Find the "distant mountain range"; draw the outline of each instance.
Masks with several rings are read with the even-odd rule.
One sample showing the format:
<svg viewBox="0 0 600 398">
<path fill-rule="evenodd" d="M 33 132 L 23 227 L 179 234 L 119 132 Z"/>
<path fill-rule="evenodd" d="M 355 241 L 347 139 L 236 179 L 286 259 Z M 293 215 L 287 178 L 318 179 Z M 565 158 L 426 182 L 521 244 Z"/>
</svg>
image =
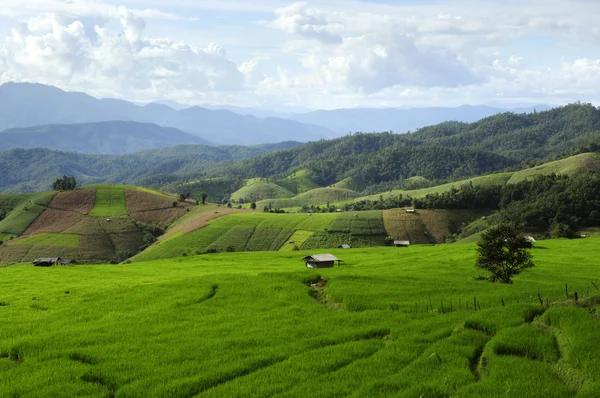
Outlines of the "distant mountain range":
<svg viewBox="0 0 600 398">
<path fill-rule="evenodd" d="M 41 147 L 63 150 L 73 150 L 84 153 L 109 153 L 114 154 L 168 147 L 180 144 L 250 145 L 288 141 L 308 142 L 338 137 L 349 133 L 390 131 L 401 133 L 447 121 L 473 122 L 489 116 L 509 111 L 519 113 L 548 110 L 548 106 L 542 105 L 529 108 L 504 109 L 486 106 L 463 106 L 455 108 L 376 109 L 372 108 L 325 110 L 298 113 L 302 108 L 282 108 L 274 111 L 268 109 L 210 105 L 206 107 L 190 106 L 171 101 L 163 101 L 142 105 L 115 99 L 98 99 L 83 93 L 64 91 L 55 87 L 29 83 L 6 83 L 0 87 L 0 129 L 4 142 L 0 144 L 0 149 Z"/>
<path fill-rule="evenodd" d="M 244 116 L 225 110 L 214 110 L 198 107 L 188 108 L 178 111 L 168 106 L 156 103 L 140 106 L 127 101 L 112 99 L 98 99 L 82 93 L 64 91 L 51 86 L 27 83 L 6 83 L 0 87 L 0 131 L 5 129 L 56 124 L 90 123 L 112 121 L 125 121 L 156 124 L 165 127 L 172 127 L 197 136 L 216 144 L 228 144 L 251 145 L 295 140 L 305 142 L 335 136 L 333 132 L 323 127 L 280 118 L 258 118 L 251 115 Z"/>
<path fill-rule="evenodd" d="M 454 108 L 443 108 L 445 107 L 404 109 L 394 108 L 383 109 L 367 108 L 328 110 L 320 110 L 302 114 L 292 115 L 288 117 L 299 122 L 320 125 L 340 134 L 359 132 L 376 132 L 391 131 L 397 133 L 406 133 L 424 127 L 448 121 L 455 121 L 471 123 L 493 115 L 506 112 L 521 113 L 530 113 L 536 111 L 544 111 L 552 108 L 546 105 L 538 105 L 533 107 L 506 109 L 487 106 L 473 106 L 466 105 Z"/>
<path fill-rule="evenodd" d="M 145 123 L 114 121 L 105 122 L 70 124 L 57 124 L 8 129 L 0 132 L 0 149 L 23 148 L 41 148 L 90 154 L 122 154 L 169 147 L 186 144 L 214 145 L 208 141 L 188 133 L 183 132 L 174 128 L 162 127 L 155 124 Z"/>
</svg>

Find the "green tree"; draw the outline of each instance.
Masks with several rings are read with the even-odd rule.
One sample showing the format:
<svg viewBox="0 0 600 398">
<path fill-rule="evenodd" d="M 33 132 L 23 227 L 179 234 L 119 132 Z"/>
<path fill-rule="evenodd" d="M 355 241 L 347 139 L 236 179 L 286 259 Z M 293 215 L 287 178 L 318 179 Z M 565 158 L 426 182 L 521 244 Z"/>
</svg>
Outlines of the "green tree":
<svg viewBox="0 0 600 398">
<path fill-rule="evenodd" d="M 503 223 L 490 228 L 482 234 L 480 241 L 478 243 L 478 257 L 475 264 L 477 268 L 484 269 L 492 273 L 489 280 L 493 282 L 512 283 L 511 278 L 519 273 L 524 269 L 533 267 L 534 265 L 531 259 L 531 255 L 527 249 L 531 248 L 532 244 L 525 239 L 514 224 Z"/>
<path fill-rule="evenodd" d="M 71 176 L 67 176 L 65 175 L 61 178 L 59 178 L 53 182 L 53 189 L 57 191 L 61 191 L 72 190 L 76 188 L 77 184 L 75 177 Z"/>
<path fill-rule="evenodd" d="M 250 207 L 251 207 L 252 210 L 255 210 L 256 208 L 256 203 L 254 202 L 252 202 Z"/>
<path fill-rule="evenodd" d="M 201 196 L 202 203 L 203 205 L 206 204 L 206 200 L 208 195 L 207 194 L 206 192 L 202 192 L 200 196 Z"/>
</svg>

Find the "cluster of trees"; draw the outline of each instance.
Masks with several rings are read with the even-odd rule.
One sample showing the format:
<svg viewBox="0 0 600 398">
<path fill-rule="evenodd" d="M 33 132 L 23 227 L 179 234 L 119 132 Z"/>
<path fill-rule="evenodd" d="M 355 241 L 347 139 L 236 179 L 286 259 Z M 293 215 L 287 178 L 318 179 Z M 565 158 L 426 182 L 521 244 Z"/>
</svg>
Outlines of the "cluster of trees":
<svg viewBox="0 0 600 398">
<path fill-rule="evenodd" d="M 52 185 L 54 190 L 59 191 L 63 191 L 72 190 L 76 188 L 77 186 L 77 182 L 75 177 L 73 176 L 66 176 L 66 175 L 61 178 L 56 179 L 53 183 Z"/>
</svg>

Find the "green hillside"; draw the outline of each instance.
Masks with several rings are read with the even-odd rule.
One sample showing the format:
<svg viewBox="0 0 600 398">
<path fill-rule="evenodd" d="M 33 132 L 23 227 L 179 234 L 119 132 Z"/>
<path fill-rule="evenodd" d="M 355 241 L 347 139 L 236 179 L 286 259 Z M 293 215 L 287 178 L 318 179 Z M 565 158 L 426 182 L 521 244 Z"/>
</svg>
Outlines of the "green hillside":
<svg viewBox="0 0 600 398">
<path fill-rule="evenodd" d="M 600 283 L 597 260 L 598 238 L 546 241 L 533 251 L 535 266 L 515 278 L 514 284 L 504 285 L 474 280 L 480 273 L 474 267 L 476 246 L 471 244 L 340 250 L 330 250 L 343 261 L 341 267 L 308 271 L 300 259 L 316 252 L 224 253 L 134 264 L 41 268 L 25 265 L 0 268 L 0 313 L 3 317 L 0 338 L 0 396 L 189 397 L 308 396 L 405 397 L 595 397 L 600 389 L 600 329 L 598 325 L 598 291 L 593 286 Z M 565 298 L 565 283 L 571 297 Z"/>
<path fill-rule="evenodd" d="M 300 170 L 293 173 L 287 177 L 281 180 L 277 180 L 277 184 L 283 187 L 296 195 L 315 189 L 320 187 L 311 177 L 309 170 Z"/>
<path fill-rule="evenodd" d="M 0 229 L 4 242 L 0 247 L 0 264 L 15 263 L 29 261 L 39 257 L 52 257 L 57 256 L 81 262 L 105 262 L 110 260 L 121 261 L 135 254 L 155 239 L 161 231 L 178 218 L 187 213 L 192 204 L 187 202 L 178 202 L 175 197 L 146 189 L 128 186 L 98 185 L 64 192 L 51 192 L 18 196 L 14 195 L 0 195 L 0 207 L 8 210 L 8 214 L 0 223 Z"/>
<path fill-rule="evenodd" d="M 350 190 L 338 188 L 318 188 L 312 190 L 288 199 L 268 199 L 257 202 L 257 208 L 262 210 L 265 206 L 269 206 L 273 208 L 286 208 L 302 206 L 321 205 L 328 203 L 326 202 L 334 203 L 353 199 L 359 196 L 359 194 Z"/>
<path fill-rule="evenodd" d="M 600 172 L 600 153 L 585 153 L 560 160 L 543 164 L 539 166 L 515 172 L 508 181 L 511 185 L 533 177 L 537 175 L 562 174 L 572 175 L 591 170 L 595 172 Z"/>
<path fill-rule="evenodd" d="M 294 194 L 285 188 L 273 182 L 268 182 L 267 179 L 257 178 L 253 178 L 248 180 L 247 180 L 244 186 L 231 194 L 231 201 L 234 203 L 241 203 L 256 202 L 265 199 L 282 199 L 294 197 Z"/>
</svg>

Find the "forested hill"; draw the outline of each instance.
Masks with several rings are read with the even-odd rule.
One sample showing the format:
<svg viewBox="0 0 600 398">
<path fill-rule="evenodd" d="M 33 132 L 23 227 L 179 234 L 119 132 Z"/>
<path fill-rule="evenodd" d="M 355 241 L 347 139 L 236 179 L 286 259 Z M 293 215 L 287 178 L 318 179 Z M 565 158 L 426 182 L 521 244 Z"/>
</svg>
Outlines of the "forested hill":
<svg viewBox="0 0 600 398">
<path fill-rule="evenodd" d="M 195 181 L 217 178 L 240 181 L 247 178 L 264 177 L 283 178 L 299 170 L 308 170 L 313 180 L 321 186 L 334 184 L 350 177 L 356 189 L 363 190 L 368 187 L 373 194 L 385 184 L 416 176 L 423 177 L 433 182 L 451 181 L 488 173 L 525 168 L 581 152 L 600 150 L 600 111 L 590 104 L 573 104 L 543 112 L 524 114 L 504 113 L 471 124 L 448 122 L 425 128 L 411 134 L 376 133 L 372 134 L 358 133 L 331 140 L 322 140 L 301 145 L 293 142 L 255 147 L 231 146 L 227 147 L 187 146 L 116 156 L 84 155 L 44 150 L 13 150 L 0 152 L 0 166 L 5 172 L 0 177 L 0 190 L 7 192 L 45 190 L 53 179 L 63 174 L 74 175 L 83 183 L 98 183 L 102 182 L 138 184 L 160 188 L 164 186 L 177 187 L 176 182 Z"/>
<path fill-rule="evenodd" d="M 364 186 L 415 176 L 421 176 L 434 180 L 455 179 L 498 171 L 535 165 L 586 150 L 596 142 L 600 143 L 600 110 L 588 104 L 573 104 L 544 112 L 525 114 L 506 113 L 490 117 L 475 123 L 448 122 L 421 129 L 414 133 L 401 135 L 388 133 L 370 134 L 355 134 L 332 140 L 314 142 L 285 151 L 268 154 L 243 161 L 235 165 L 218 168 L 210 172 L 210 176 L 265 177 L 281 174 L 285 175 L 297 169 L 308 169 L 319 184 L 328 185 L 349 177 Z"/>
<path fill-rule="evenodd" d="M 45 149 L 11 149 L 0 153 L 0 192 L 31 192 L 48 190 L 52 181 L 58 176 L 67 175 L 74 175 L 80 184 L 87 184 L 107 182 L 132 183 L 142 180 L 151 180 L 149 184 L 159 186 L 180 178 L 185 175 L 194 174 L 224 162 L 232 162 L 274 151 L 291 148 L 300 144 L 291 141 L 275 144 L 269 144 L 249 147 L 239 146 L 230 146 L 216 147 L 201 145 L 184 145 L 168 148 L 121 155 L 93 155 L 56 151 Z"/>
</svg>

